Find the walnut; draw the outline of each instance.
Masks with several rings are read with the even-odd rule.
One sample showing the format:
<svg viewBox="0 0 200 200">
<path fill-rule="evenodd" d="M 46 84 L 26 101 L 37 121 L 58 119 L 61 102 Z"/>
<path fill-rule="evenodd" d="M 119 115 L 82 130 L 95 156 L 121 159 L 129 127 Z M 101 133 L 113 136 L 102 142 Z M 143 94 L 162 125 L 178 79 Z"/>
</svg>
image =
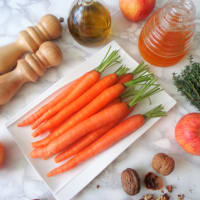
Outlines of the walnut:
<svg viewBox="0 0 200 200">
<path fill-rule="evenodd" d="M 150 172 L 146 174 L 144 180 L 145 185 L 147 189 L 158 190 L 160 190 L 163 186 L 163 182 L 162 178 L 158 176 L 152 172 Z"/>
<path fill-rule="evenodd" d="M 169 195 L 165 193 L 165 194 L 158 198 L 157 200 L 169 200 L 171 198 L 168 196 Z"/>
<path fill-rule="evenodd" d="M 156 171 L 164 176 L 168 175 L 173 171 L 175 166 L 175 162 L 173 158 L 163 153 L 159 153 L 155 155 L 152 161 L 152 166 L 155 171 L 156 169 Z"/>
<path fill-rule="evenodd" d="M 147 194 L 143 196 L 142 199 L 139 200 L 155 200 L 153 195 L 149 194 Z"/>
<path fill-rule="evenodd" d="M 185 195 L 183 194 L 179 194 L 178 196 L 178 200 L 184 200 Z"/>
<path fill-rule="evenodd" d="M 173 186 L 171 185 L 167 185 L 166 188 L 168 191 L 169 192 L 171 193 L 173 190 Z"/>
<path fill-rule="evenodd" d="M 138 173 L 133 169 L 127 168 L 129 169 L 124 170 L 121 175 L 121 178 L 122 186 L 125 192 L 130 195 L 134 195 L 138 193 L 139 193 L 140 189 L 140 179 Z"/>
</svg>

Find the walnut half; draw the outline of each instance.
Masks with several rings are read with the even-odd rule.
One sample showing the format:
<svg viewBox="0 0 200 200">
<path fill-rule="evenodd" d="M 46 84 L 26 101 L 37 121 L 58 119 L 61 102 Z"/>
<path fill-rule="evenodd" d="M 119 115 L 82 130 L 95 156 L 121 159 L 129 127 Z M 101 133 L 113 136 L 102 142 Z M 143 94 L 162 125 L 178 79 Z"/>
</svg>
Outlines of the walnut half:
<svg viewBox="0 0 200 200">
<path fill-rule="evenodd" d="M 150 172 L 146 174 L 144 179 L 144 183 L 147 189 L 158 190 L 160 190 L 163 186 L 163 182 L 162 178 L 158 176 L 152 172 Z"/>
</svg>

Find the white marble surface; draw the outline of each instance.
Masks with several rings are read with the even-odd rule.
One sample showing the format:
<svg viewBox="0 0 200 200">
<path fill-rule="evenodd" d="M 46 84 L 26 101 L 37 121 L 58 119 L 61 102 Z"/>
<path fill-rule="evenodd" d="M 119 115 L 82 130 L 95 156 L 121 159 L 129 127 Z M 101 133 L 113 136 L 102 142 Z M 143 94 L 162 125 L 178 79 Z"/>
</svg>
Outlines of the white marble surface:
<svg viewBox="0 0 200 200">
<path fill-rule="evenodd" d="M 158 152 L 164 152 L 168 153 L 174 157 L 176 162 L 176 168 L 174 173 L 164 178 L 165 183 L 174 185 L 176 187 L 172 195 L 172 199 L 177 199 L 177 194 L 184 193 L 186 200 L 200 200 L 200 188 L 199 184 L 200 176 L 199 170 L 200 162 L 200 158 L 184 153 L 176 143 L 174 136 L 174 128 L 177 121 L 186 113 L 196 111 L 176 90 L 172 82 L 172 72 L 178 72 L 188 62 L 186 58 L 174 67 L 164 69 L 151 67 L 151 70 L 155 72 L 166 91 L 176 99 L 178 104 L 169 114 L 151 129 L 135 143 L 79 194 L 73 200 L 91 200 L 95 199 L 114 200 L 124 200 L 139 199 L 143 194 L 151 192 L 146 190 L 143 185 L 140 194 L 134 197 L 128 196 L 122 191 L 120 180 L 120 174 L 123 169 L 130 167 L 137 169 L 141 177 L 148 171 L 151 171 L 151 160 L 154 154 Z M 88 56 L 98 50 L 98 48 L 86 48 L 77 44 L 71 37 L 66 29 L 66 20 L 72 1 L 73 0 L 0 0 L 0 45 L 6 44 L 15 40 L 19 31 L 39 21 L 40 17 L 47 13 L 51 13 L 65 18 L 63 37 L 58 43 L 62 49 L 64 54 L 64 63 L 58 68 L 51 69 L 35 84 L 27 84 L 10 103 L 5 106 L 0 108 L 0 124 L 5 122 L 25 105 L 35 98 L 65 74 L 68 70 L 72 70 Z M 4 144 L 6 148 L 6 160 L 5 167 L 0 170 L 0 200 L 28 200 L 35 199 L 52 200 L 54 199 L 45 185 L 30 167 L 19 150 L 11 137 L 3 132 L 0 125 L 0 139 Z M 143 22 L 137 23 L 131 23 L 124 19 L 120 14 L 118 4 L 118 0 L 111 0 L 106 2 L 112 14 L 113 20 L 114 39 L 137 61 L 141 60 L 137 47 L 137 39 L 141 29 Z M 190 53 L 196 59 L 200 60 L 199 48 L 200 38 L 197 33 L 194 44 Z M 166 0 L 157 0 L 156 7 L 160 7 Z M 200 1 L 195 1 L 196 7 L 200 16 Z M 100 184 L 99 190 L 95 187 Z"/>
</svg>

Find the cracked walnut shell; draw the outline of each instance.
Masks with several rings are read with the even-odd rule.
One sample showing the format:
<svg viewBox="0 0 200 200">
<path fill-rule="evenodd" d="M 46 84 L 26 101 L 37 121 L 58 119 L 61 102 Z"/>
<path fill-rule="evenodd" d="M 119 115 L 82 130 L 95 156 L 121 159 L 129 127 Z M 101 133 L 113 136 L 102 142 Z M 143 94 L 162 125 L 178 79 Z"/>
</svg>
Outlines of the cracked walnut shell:
<svg viewBox="0 0 200 200">
<path fill-rule="evenodd" d="M 161 190 L 159 189 L 163 188 L 163 182 L 162 178 L 158 176 L 152 172 L 148 172 L 145 176 L 144 181 L 144 183 L 147 189 L 156 190 Z"/>
<path fill-rule="evenodd" d="M 138 174 L 134 169 L 128 168 L 122 172 L 121 176 L 121 180 L 123 189 L 126 193 L 130 195 L 134 195 L 138 193 L 139 193 L 140 189 L 140 179 Z"/>
<path fill-rule="evenodd" d="M 163 153 L 159 153 L 155 155 L 152 161 L 152 168 L 164 176 L 168 175 L 173 171 L 175 166 L 175 162 L 173 158 L 168 156 L 168 155 Z"/>
</svg>

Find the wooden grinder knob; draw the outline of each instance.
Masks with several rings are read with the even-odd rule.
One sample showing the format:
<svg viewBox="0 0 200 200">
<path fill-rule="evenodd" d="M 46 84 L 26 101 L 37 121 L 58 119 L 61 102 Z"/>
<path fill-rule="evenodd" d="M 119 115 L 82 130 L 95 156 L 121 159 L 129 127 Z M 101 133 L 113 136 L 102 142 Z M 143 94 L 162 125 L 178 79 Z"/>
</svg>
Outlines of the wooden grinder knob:
<svg viewBox="0 0 200 200">
<path fill-rule="evenodd" d="M 17 63 L 17 67 L 12 71 L 6 74 L 0 76 L 0 105 L 6 104 L 16 93 L 22 86 L 24 83 L 29 82 L 35 82 L 39 77 L 43 75 L 47 68 L 58 65 L 62 62 L 62 53 L 60 49 L 55 43 L 48 41 L 41 45 L 38 51 L 34 54 L 27 54 L 24 59 L 20 59 Z"/>
<path fill-rule="evenodd" d="M 23 54 L 29 51 L 31 52 L 35 52 L 43 42 L 50 40 L 56 39 L 60 37 L 62 32 L 62 27 L 59 19 L 58 19 L 53 15 L 47 14 L 49 15 L 46 15 L 41 18 L 39 23 L 34 27 L 28 27 L 25 31 L 21 31 L 18 38 L 16 42 L 10 44 L 2 47 L 0 47 L 0 74 L 2 74 L 11 71 L 16 64 L 18 59 L 23 56 Z"/>
</svg>

